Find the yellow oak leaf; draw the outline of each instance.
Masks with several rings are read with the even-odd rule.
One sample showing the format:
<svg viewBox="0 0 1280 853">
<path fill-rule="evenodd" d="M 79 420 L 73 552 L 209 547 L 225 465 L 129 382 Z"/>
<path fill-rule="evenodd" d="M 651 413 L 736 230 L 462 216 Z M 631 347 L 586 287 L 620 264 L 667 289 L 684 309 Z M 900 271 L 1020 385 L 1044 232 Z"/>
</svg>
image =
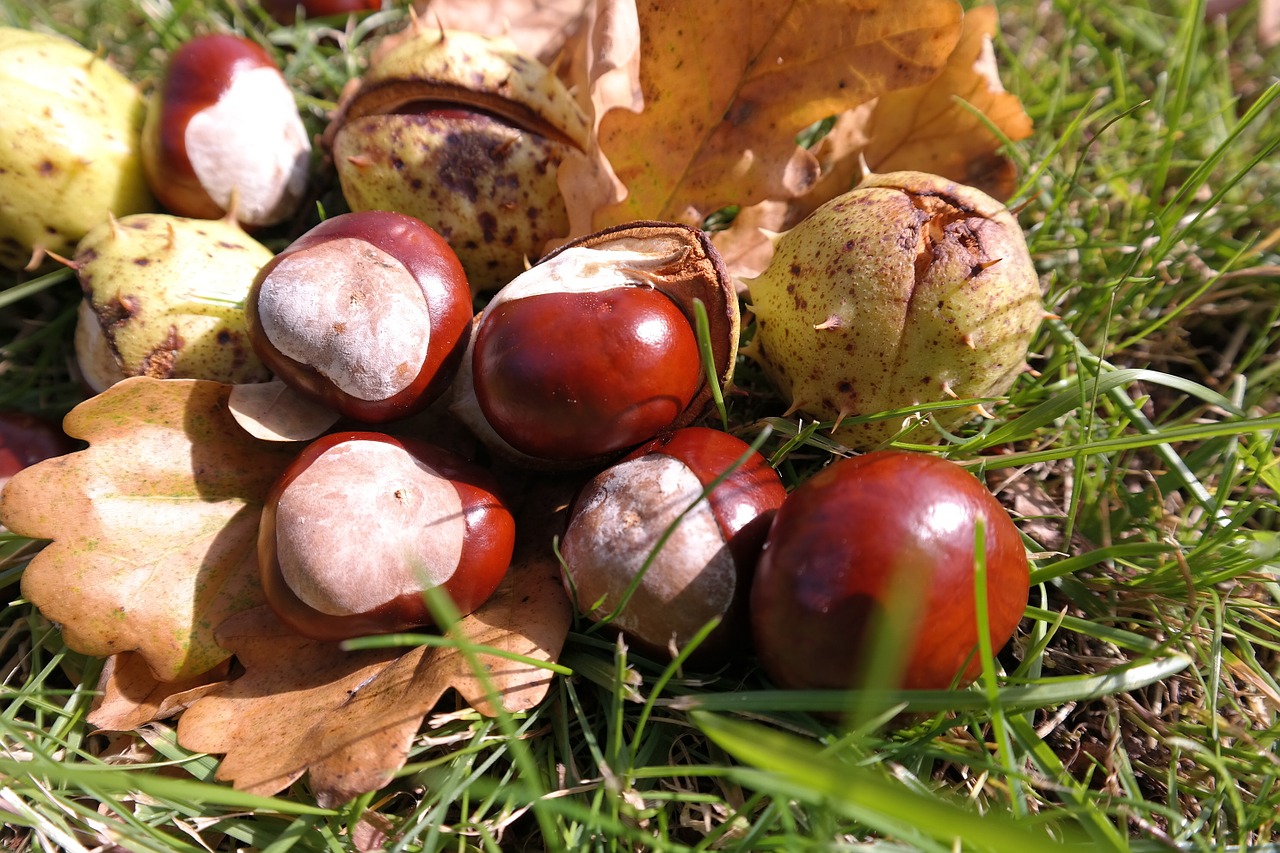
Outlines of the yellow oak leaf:
<svg viewBox="0 0 1280 853">
<path fill-rule="evenodd" d="M 67 646 L 79 652 L 102 657 L 135 650 L 160 681 L 177 681 L 211 670 L 230 656 L 214 639 L 214 628 L 231 614 L 262 604 L 255 551 L 261 504 L 269 486 L 297 451 L 292 445 L 254 440 L 237 425 L 227 409 L 231 386 L 200 380 L 161 380 L 135 376 L 73 408 L 63 423 L 66 434 L 89 442 L 88 449 L 42 462 L 15 475 L 0 495 L 0 521 L 21 536 L 53 540 L 25 569 L 21 591 L 47 618 L 61 626 Z"/>
<path fill-rule="evenodd" d="M 600 119 L 599 144 L 628 193 L 623 202 L 595 211 L 596 228 L 636 219 L 662 219 L 696 224 L 707 213 L 729 204 L 750 205 L 765 199 L 794 197 L 806 191 L 819 175 L 813 156 L 795 143 L 796 134 L 814 122 L 839 113 L 898 88 L 921 85 L 938 74 L 960 35 L 962 9 L 954 0 L 801 0 L 784 4 L 766 0 L 683 0 L 637 5 L 641 56 L 639 78 L 644 110 L 636 112 L 616 106 Z"/>
<path fill-rule="evenodd" d="M 993 126 L 1012 142 L 1027 138 L 1033 127 L 1017 96 L 1004 90 L 999 78 L 992 42 L 998 23 L 994 6 L 973 7 L 965 15 L 962 37 L 939 76 L 927 85 L 899 90 L 880 97 L 864 132 L 868 142 L 863 154 L 870 169 L 880 173 L 902 170 L 927 171 L 980 189 L 997 198 L 1007 198 L 1012 192 L 1012 166 L 996 154 L 1003 142 L 987 125 Z"/>
<path fill-rule="evenodd" d="M 1002 88 L 991 43 L 998 23 L 994 7 L 977 7 L 965 13 L 961 37 L 939 75 L 923 85 L 898 89 L 836 116 L 828 132 L 810 151 L 819 165 L 819 177 L 806 193 L 791 199 L 770 199 L 742 209 L 729 229 L 713 237 L 732 274 L 746 279 L 761 273 L 773 253 L 770 235 L 791 229 L 819 206 L 853 187 L 863 176 L 865 166 L 878 173 L 905 170 L 929 172 L 978 188 L 1001 200 L 1013 193 L 1016 172 L 1008 158 L 998 152 L 1005 140 L 1019 141 L 1031 133 L 1031 122 L 1017 97 Z M 1000 129 L 999 137 L 987 125 Z"/>
</svg>

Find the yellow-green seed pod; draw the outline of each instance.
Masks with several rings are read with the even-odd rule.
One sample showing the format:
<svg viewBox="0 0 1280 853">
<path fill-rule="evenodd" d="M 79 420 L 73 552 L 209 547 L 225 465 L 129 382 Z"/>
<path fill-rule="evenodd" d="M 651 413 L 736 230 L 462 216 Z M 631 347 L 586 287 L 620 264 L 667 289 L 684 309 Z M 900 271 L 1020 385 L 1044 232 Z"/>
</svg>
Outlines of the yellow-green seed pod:
<svg viewBox="0 0 1280 853">
<path fill-rule="evenodd" d="M 189 219 L 163 214 L 138 214 L 94 228 L 79 244 L 74 261 L 84 294 L 76 334 L 77 358 L 84 381 L 97 392 L 128 376 L 205 379 L 234 384 L 266 381 L 271 375 L 254 353 L 245 326 L 244 301 L 260 268 L 274 256 L 270 250 L 249 236 L 231 219 L 211 220 Z"/>
<path fill-rule="evenodd" d="M 441 31 L 416 23 L 367 71 L 358 88 L 349 94 L 326 135 L 346 200 L 353 210 L 390 210 L 414 216 L 438 231 L 458 254 L 474 292 L 496 290 L 541 256 L 548 241 L 568 233 L 568 214 L 557 183 L 558 166 L 568 157 L 582 156 L 589 134 L 588 123 L 565 87 L 545 66 L 519 53 L 509 41 L 461 31 Z"/>
<path fill-rule="evenodd" d="M 138 151 L 146 105 L 137 88 L 105 60 L 66 38 L 0 26 L 0 92 L 4 93 L 5 119 L 0 124 L 0 267 L 17 269 L 40 257 L 42 250 L 68 255 L 85 233 L 109 218 L 153 209 Z"/>
<path fill-rule="evenodd" d="M 963 399 L 1004 395 L 1024 368 L 1027 348 L 1044 315 L 1037 275 L 1017 220 L 1002 204 L 978 190 L 921 172 L 897 172 L 871 176 L 851 191 L 827 203 L 778 239 L 771 263 L 761 275 L 747 283 L 756 324 L 756 337 L 743 352 L 757 360 L 791 404 L 791 411 L 838 423 L 833 437 L 854 448 L 870 448 L 887 441 L 914 422 L 904 417 L 850 424 L 848 418 Z M 950 429 L 974 417 L 975 409 L 966 407 L 934 410 L 933 419 Z M 932 428 L 916 430 L 912 441 L 938 436 Z"/>
</svg>

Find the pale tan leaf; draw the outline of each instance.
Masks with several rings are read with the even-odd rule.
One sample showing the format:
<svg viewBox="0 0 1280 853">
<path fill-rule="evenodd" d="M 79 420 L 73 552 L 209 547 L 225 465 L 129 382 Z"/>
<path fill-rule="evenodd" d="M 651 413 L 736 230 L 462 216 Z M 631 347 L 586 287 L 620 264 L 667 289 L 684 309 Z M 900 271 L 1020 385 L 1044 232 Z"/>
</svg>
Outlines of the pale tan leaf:
<svg viewBox="0 0 1280 853">
<path fill-rule="evenodd" d="M 645 106 L 640 84 L 640 31 L 634 0 L 604 0 L 589 7 L 571 52 L 563 58 L 561 73 L 591 122 L 592 132 L 584 156 L 568 158 L 559 168 L 557 180 L 565 201 L 570 223 L 568 236 L 555 244 L 596 231 L 595 211 L 620 203 L 626 196 L 626 189 L 615 173 L 599 143 L 600 120 L 611 110 L 620 109 L 638 112 Z"/>
<path fill-rule="evenodd" d="M 300 395 L 284 382 L 277 380 L 263 383 L 244 384 L 233 386 L 229 400 L 229 409 L 236 422 L 253 437 L 265 441 L 306 441 L 320 436 L 340 418 L 335 410 Z"/>
<path fill-rule="evenodd" d="M 434 24 L 437 20 L 446 29 L 464 30 L 492 36 L 506 36 L 527 56 L 543 60 L 558 53 L 590 0 L 415 0 L 413 7 L 421 18 Z"/>
<path fill-rule="evenodd" d="M 180 680 L 210 670 L 229 656 L 214 640 L 214 627 L 229 615 L 262 603 L 255 551 L 260 509 L 267 490 L 296 452 L 290 445 L 254 440 L 237 425 L 227 409 L 231 386 L 200 380 L 161 380 L 134 376 L 76 407 L 64 421 L 65 432 L 90 444 L 86 450 L 43 462 L 16 474 L 0 496 L 0 520 L 19 535 L 54 540 L 29 564 L 22 581 L 23 592 L 47 618 L 61 625 L 67 645 L 78 652 L 103 657 L 136 650 L 160 681 Z"/>
</svg>

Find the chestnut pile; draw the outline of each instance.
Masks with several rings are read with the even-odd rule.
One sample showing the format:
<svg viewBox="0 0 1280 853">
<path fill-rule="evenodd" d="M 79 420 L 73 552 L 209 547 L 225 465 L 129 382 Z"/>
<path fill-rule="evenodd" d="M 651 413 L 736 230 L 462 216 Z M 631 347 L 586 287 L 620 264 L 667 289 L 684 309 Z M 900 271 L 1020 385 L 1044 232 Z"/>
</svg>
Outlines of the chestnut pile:
<svg viewBox="0 0 1280 853">
<path fill-rule="evenodd" d="M 675 654 L 713 624 L 698 654 L 718 660 L 753 643 L 768 675 L 783 687 L 840 688 L 858 683 L 884 629 L 914 638 L 902 652 L 900 686 L 940 689 L 970 681 L 979 672 L 977 586 L 982 580 L 990 644 L 1000 647 L 1014 632 L 1028 593 L 1028 563 L 1018 531 L 994 497 L 963 468 L 931 454 L 879 451 L 836 462 L 788 494 L 778 473 L 757 450 L 728 432 L 694 424 L 706 411 L 712 385 L 728 385 L 737 345 L 737 298 L 716 252 L 700 230 L 672 224 L 639 223 L 572 241 L 512 280 L 473 319 L 465 274 L 450 247 L 421 221 L 398 213 L 371 211 L 336 215 L 304 235 L 261 268 L 246 304 L 248 334 L 260 359 L 298 393 L 372 429 L 419 412 L 442 396 L 502 468 L 527 472 L 577 470 L 591 476 L 574 498 L 560 542 L 564 583 L 580 613 L 608 624 L 654 655 Z M 270 493 L 260 529 L 259 562 L 267 599 L 284 621 L 302 634 L 330 641 L 431 623 L 422 592 L 443 588 L 464 614 L 478 607 L 499 584 L 512 554 L 516 525 L 491 472 L 425 440 L 363 431 L 327 434 L 309 446 Z M 713 371 L 704 370 L 697 341 L 695 305 L 711 306 Z M 974 558 L 979 525 L 985 542 L 981 560 Z"/>
<path fill-rule="evenodd" d="M 142 118 L 133 90 L 110 92 L 132 134 L 150 191 L 168 212 L 149 211 L 133 171 L 129 207 L 100 209 L 94 226 L 55 209 L 38 212 L 55 244 L 16 230 L 0 262 L 76 248 L 73 259 L 85 296 L 76 340 L 85 381 L 95 392 L 133 375 L 255 383 L 274 377 L 311 404 L 331 409 L 339 425 L 305 447 L 267 496 L 257 547 L 263 590 L 281 620 L 303 635 L 327 641 L 431 625 L 423 592 L 440 588 L 464 614 L 481 606 L 500 584 L 512 559 L 517 527 L 505 481 L 575 471 L 581 482 L 562 529 L 544 532 L 560 543 L 565 588 L 580 612 L 657 655 L 674 654 L 697 639 L 702 657 L 717 661 L 752 648 L 773 683 L 792 688 L 845 688 L 864 681 L 873 655 L 894 655 L 897 686 L 940 689 L 967 683 L 979 673 L 980 625 L 998 649 L 1015 631 L 1028 594 L 1028 561 L 1016 526 L 976 477 L 937 454 L 877 450 L 833 463 L 790 492 L 764 455 L 735 434 L 703 425 L 712 401 L 732 386 L 742 322 L 739 292 L 707 233 L 680 223 L 634 221 L 542 251 L 569 227 L 555 169 L 587 148 L 588 123 L 554 73 L 493 39 L 410 27 L 345 95 L 321 141 L 349 212 L 329 216 L 275 253 L 249 235 L 300 217 L 313 154 L 288 85 L 263 48 L 238 36 L 202 36 L 176 51 Z M 921 417 L 877 421 L 861 417 L 961 397 L 999 396 L 1017 375 L 1041 310 L 1035 272 L 1013 217 L 992 199 L 932 176 L 895 172 L 834 200 L 780 239 L 774 263 L 747 286 L 757 334 L 748 349 L 795 411 L 833 421 L 850 447 L 874 448 L 923 424 Z M 475 437 L 477 453 L 457 453 L 433 434 L 458 423 Z M 951 427 L 972 413 L 951 409 L 939 422 Z M 23 184 L 33 204 L 45 195 Z"/>
</svg>

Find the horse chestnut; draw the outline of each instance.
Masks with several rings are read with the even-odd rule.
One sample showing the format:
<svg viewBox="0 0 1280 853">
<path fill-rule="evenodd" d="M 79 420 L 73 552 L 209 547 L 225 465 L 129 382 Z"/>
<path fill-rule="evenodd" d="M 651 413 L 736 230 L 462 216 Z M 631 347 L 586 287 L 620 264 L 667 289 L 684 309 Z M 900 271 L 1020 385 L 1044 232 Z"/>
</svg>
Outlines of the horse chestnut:
<svg viewBox="0 0 1280 853">
<path fill-rule="evenodd" d="M 311 144 L 288 84 L 266 50 L 253 41 L 231 34 L 211 34 L 191 38 L 173 52 L 163 80 L 150 101 L 142 137 L 142 161 L 151 191 L 174 214 L 195 218 L 218 219 L 234 207 L 234 216 L 244 227 L 275 225 L 293 214 L 301 203 L 306 186 Z"/>
<path fill-rule="evenodd" d="M 848 446 L 869 449 L 883 444 L 906 429 L 914 441 L 938 436 L 935 430 L 910 417 L 863 421 L 854 418 L 961 398 L 995 397 L 1004 394 L 1023 371 L 1028 347 L 1044 315 L 1038 276 L 1019 222 L 1004 205 L 977 189 L 920 171 L 868 175 L 858 186 L 820 206 L 803 221 L 779 237 L 768 268 L 747 283 L 757 330 L 747 354 L 758 361 L 794 410 L 835 422 L 832 437 Z M 975 416 L 974 407 L 933 410 L 931 418 L 944 429 L 954 429 Z"/>
<path fill-rule="evenodd" d="M 299 9 L 307 19 L 329 18 L 341 15 L 356 14 L 379 10 L 382 5 L 381 0 L 261 0 L 260 6 L 275 20 L 282 25 L 291 25 L 297 21 Z"/>
<path fill-rule="evenodd" d="M 449 594 L 461 614 L 475 610 L 494 592 L 508 569 L 514 546 L 514 521 L 488 471 L 451 452 L 422 441 L 369 432 L 332 433 L 310 444 L 272 487 L 263 510 L 258 543 L 258 556 L 263 587 L 268 603 L 284 623 L 305 636 L 328 641 L 413 628 L 432 621 L 422 592 L 436 587 Z"/>
<path fill-rule="evenodd" d="M 645 648 L 666 652 L 672 645 L 683 646 L 712 618 L 721 618 L 721 625 L 702 648 L 708 655 L 723 650 L 745 634 L 745 607 L 750 578 L 772 516 L 787 495 L 778 473 L 745 442 L 723 431 L 691 426 L 645 444 L 589 482 L 575 501 L 561 547 L 566 585 L 581 611 L 597 621 L 621 606 L 614 624 Z M 643 577 L 629 599 L 622 601 L 627 589 L 643 570 Z M 674 530 L 665 542 L 658 541 L 674 523 Z"/>
<path fill-rule="evenodd" d="M 501 289 L 477 319 L 470 349 L 460 372 L 453 408 L 460 418 L 503 457 L 530 467 L 584 467 L 613 458 L 663 432 L 689 425 L 701 412 L 710 396 L 695 334 L 694 300 L 707 306 L 716 374 L 727 383 L 737 345 L 737 300 L 719 257 L 701 232 L 676 224 L 640 223 L 579 240 L 554 252 Z"/>
<path fill-rule="evenodd" d="M 75 444 L 56 424 L 44 418 L 24 412 L 9 410 L 0 410 L 0 489 L 15 474 L 27 467 L 49 458 L 70 453 L 75 449 Z"/>
<path fill-rule="evenodd" d="M 835 462 L 795 489 L 775 516 L 760 559 L 750 596 L 751 625 L 761 663 L 774 682 L 791 688 L 848 688 L 859 684 L 876 639 L 868 628 L 882 618 L 900 618 L 909 610 L 910 623 L 894 625 L 893 635 L 909 638 L 898 683 L 905 689 L 941 689 L 970 682 L 980 671 L 975 600 L 975 527 L 980 518 L 984 523 L 989 633 L 994 648 L 1011 638 L 1026 604 L 1029 587 L 1029 563 L 1018 531 L 999 502 L 976 478 L 952 462 L 924 453 L 879 451 Z"/>
<path fill-rule="evenodd" d="M 432 229 L 412 217 L 392 212 L 372 211 L 338 215 L 315 226 L 260 269 L 246 303 L 247 326 L 255 351 L 273 372 L 298 392 L 361 422 L 381 423 L 419 412 L 442 393 L 454 376 L 465 346 L 473 311 L 469 286 L 455 254 Z"/>
<path fill-rule="evenodd" d="M 517 450 L 534 456 L 601 455 L 630 447 L 670 426 L 689 404 L 701 383 L 700 357 L 692 327 L 674 303 L 664 295 L 621 278 L 565 278 L 574 287 L 558 292 L 519 293 L 517 287 L 491 307 L 478 329 L 475 350 L 475 389 L 488 423 Z"/>
</svg>

